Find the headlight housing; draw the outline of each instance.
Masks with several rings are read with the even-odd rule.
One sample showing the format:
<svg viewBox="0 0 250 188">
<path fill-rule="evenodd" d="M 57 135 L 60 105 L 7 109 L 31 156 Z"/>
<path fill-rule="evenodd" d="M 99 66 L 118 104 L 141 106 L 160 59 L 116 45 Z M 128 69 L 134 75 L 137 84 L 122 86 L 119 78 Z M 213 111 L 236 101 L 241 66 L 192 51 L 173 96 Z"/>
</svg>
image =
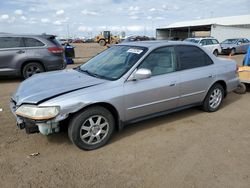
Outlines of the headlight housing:
<svg viewBox="0 0 250 188">
<path fill-rule="evenodd" d="M 47 120 L 51 119 L 55 117 L 59 114 L 60 109 L 61 108 L 57 106 L 45 107 L 40 107 L 33 105 L 22 105 L 17 109 L 15 113 L 19 116 L 20 116 L 34 120 Z"/>
</svg>

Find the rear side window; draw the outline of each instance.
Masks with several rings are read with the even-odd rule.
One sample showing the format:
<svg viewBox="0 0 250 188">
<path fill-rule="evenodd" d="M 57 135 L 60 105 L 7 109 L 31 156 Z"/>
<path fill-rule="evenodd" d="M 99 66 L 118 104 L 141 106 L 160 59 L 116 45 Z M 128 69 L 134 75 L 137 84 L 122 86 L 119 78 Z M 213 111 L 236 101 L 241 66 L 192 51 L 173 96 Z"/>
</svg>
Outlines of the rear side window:
<svg viewBox="0 0 250 188">
<path fill-rule="evenodd" d="M 212 43 L 215 44 L 219 44 L 219 43 L 216 39 L 212 39 Z"/>
<path fill-rule="evenodd" d="M 24 47 L 24 44 L 22 38 L 18 37 L 0 37 L 0 49 L 7 48 L 13 48 Z"/>
<path fill-rule="evenodd" d="M 245 43 L 248 43 L 250 41 L 247 39 L 243 39 L 244 44 Z"/>
<path fill-rule="evenodd" d="M 203 40 L 201 40 L 200 43 L 202 46 L 207 45 L 207 43 L 205 39 Z"/>
<path fill-rule="evenodd" d="M 175 50 L 178 58 L 179 64 L 179 69 L 182 70 L 188 69 L 205 66 L 208 65 L 213 64 L 213 63 L 209 56 L 203 51 L 199 48 L 194 46 L 176 46 Z"/>
<path fill-rule="evenodd" d="M 211 39 L 207 39 L 206 41 L 207 45 L 212 45 L 213 43 Z"/>
<path fill-rule="evenodd" d="M 45 46 L 43 45 L 45 44 L 40 41 L 36 39 L 32 38 L 24 38 L 24 40 L 26 47 L 38 47 Z"/>
</svg>

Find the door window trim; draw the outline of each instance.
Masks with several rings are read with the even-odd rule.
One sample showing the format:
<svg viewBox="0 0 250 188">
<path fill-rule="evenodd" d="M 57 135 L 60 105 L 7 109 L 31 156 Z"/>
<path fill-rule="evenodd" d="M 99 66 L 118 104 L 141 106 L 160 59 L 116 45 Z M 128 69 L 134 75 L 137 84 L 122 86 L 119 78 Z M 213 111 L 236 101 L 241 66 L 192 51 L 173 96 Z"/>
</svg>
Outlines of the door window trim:
<svg viewBox="0 0 250 188">
<path fill-rule="evenodd" d="M 196 46 L 192 45 L 184 45 L 186 44 L 182 45 L 182 44 L 180 45 L 176 45 L 175 48 L 175 54 L 177 59 L 175 60 L 177 60 L 177 64 L 178 66 L 176 71 L 182 71 L 191 70 L 199 68 L 201 68 L 209 66 L 214 65 L 214 62 L 210 56 L 204 51 L 200 48 Z M 181 47 L 179 46 L 184 47 L 182 46 L 188 47 L 186 46 L 191 47 L 189 46 L 194 47 L 198 49 L 204 53 L 207 58 L 209 58 L 209 60 L 213 63 L 205 65 L 197 67 L 190 68 L 181 70 L 180 67 L 180 60 L 179 56 L 178 56 L 176 51 L 176 47 Z"/>
</svg>

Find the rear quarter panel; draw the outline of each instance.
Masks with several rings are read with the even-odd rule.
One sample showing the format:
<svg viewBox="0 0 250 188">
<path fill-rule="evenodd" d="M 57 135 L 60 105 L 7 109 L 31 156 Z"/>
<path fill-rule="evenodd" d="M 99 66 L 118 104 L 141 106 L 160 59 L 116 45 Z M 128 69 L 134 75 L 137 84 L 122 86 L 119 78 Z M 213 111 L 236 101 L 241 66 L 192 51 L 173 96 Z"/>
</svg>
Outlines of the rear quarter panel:
<svg viewBox="0 0 250 188">
<path fill-rule="evenodd" d="M 230 59 L 220 58 L 216 58 L 215 62 L 216 66 L 216 79 L 217 81 L 221 80 L 225 82 L 227 86 L 227 92 L 230 92 L 236 89 L 240 82 L 239 79 L 237 72 L 237 65 L 235 61 Z"/>
</svg>

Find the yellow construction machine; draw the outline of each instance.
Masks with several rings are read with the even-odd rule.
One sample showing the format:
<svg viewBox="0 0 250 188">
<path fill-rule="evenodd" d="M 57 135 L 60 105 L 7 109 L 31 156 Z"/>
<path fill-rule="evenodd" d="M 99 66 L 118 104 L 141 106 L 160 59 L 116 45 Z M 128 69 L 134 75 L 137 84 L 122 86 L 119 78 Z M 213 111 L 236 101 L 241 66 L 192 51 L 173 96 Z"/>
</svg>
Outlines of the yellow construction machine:
<svg viewBox="0 0 250 188">
<path fill-rule="evenodd" d="M 113 34 L 109 31 L 103 31 L 103 32 L 95 37 L 95 42 L 99 43 L 102 46 L 106 46 L 108 44 L 118 44 L 120 42 L 120 38 L 117 36 L 111 35 Z"/>
</svg>

